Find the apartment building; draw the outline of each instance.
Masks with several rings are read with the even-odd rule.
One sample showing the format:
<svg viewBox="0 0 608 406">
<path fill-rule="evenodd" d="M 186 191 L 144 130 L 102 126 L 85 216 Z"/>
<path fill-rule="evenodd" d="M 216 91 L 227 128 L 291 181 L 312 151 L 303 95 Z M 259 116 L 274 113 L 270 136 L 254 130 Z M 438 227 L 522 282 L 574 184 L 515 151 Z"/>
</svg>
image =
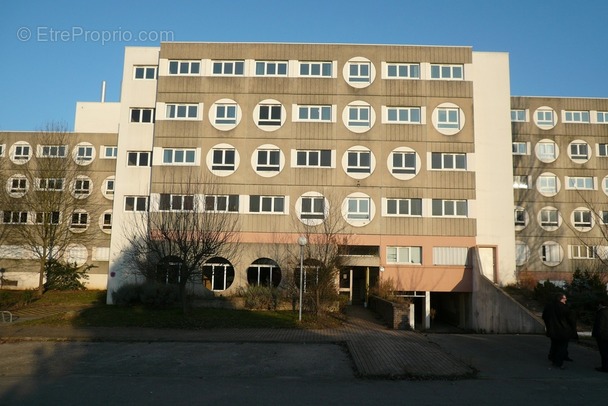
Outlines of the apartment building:
<svg viewBox="0 0 608 406">
<path fill-rule="evenodd" d="M 515 215 L 517 276 L 519 280 L 534 283 L 545 280 L 561 283 L 568 280 L 574 270 L 594 270 L 606 259 L 608 251 L 606 228 L 608 221 L 608 99 L 531 97 L 513 97 L 511 114 L 513 133 L 513 182 L 515 202 Z"/>
</svg>

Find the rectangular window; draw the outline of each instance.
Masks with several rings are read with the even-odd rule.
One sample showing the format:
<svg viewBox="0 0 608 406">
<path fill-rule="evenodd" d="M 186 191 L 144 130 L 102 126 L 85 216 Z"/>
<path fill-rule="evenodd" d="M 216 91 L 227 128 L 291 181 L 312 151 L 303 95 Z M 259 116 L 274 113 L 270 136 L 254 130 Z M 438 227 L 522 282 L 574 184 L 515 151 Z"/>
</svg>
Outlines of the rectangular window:
<svg viewBox="0 0 608 406">
<path fill-rule="evenodd" d="M 166 104 L 166 119 L 198 119 L 198 104 Z"/>
<path fill-rule="evenodd" d="M 448 170 L 466 170 L 466 154 L 456 153 L 437 153 L 433 152 L 431 155 L 431 169 Z"/>
<path fill-rule="evenodd" d="M 416 153 L 408 151 L 393 151 L 392 154 L 392 165 L 391 172 L 394 174 L 416 174 Z"/>
<path fill-rule="evenodd" d="M 347 151 L 347 173 L 371 173 L 371 151 Z"/>
<path fill-rule="evenodd" d="M 205 195 L 205 211 L 228 212 L 238 212 L 239 208 L 239 195 Z"/>
<path fill-rule="evenodd" d="M 348 82 L 369 83 L 371 80 L 371 68 L 369 62 L 350 62 L 348 68 L 349 75 L 348 76 Z"/>
<path fill-rule="evenodd" d="M 325 219 L 325 198 L 322 196 L 305 196 L 301 198 L 301 219 Z"/>
<path fill-rule="evenodd" d="M 112 226 L 112 213 L 103 213 L 102 218 L 102 222 L 101 226 L 102 230 L 111 230 Z"/>
<path fill-rule="evenodd" d="M 194 211 L 194 195 L 182 195 L 164 194 L 160 194 L 159 210 L 164 211 Z"/>
<path fill-rule="evenodd" d="M 557 180 L 555 176 L 543 175 L 538 178 L 538 188 L 541 193 L 546 194 L 553 194 L 557 193 Z"/>
<path fill-rule="evenodd" d="M 28 220 L 28 212 L 26 211 L 4 211 L 3 214 L 3 223 L 6 224 L 26 224 Z"/>
<path fill-rule="evenodd" d="M 88 224 L 88 213 L 84 212 L 74 212 L 71 217 L 71 221 L 70 228 L 82 229 L 87 228 Z"/>
<path fill-rule="evenodd" d="M 212 71 L 213 75 L 224 76 L 242 76 L 244 73 L 244 61 L 213 61 L 212 66 Z"/>
<path fill-rule="evenodd" d="M 432 199 L 432 216 L 453 217 L 467 217 L 467 200 L 452 200 Z"/>
<path fill-rule="evenodd" d="M 76 179 L 74 182 L 74 189 L 73 191 L 74 195 L 78 196 L 89 195 L 91 192 L 91 181 L 88 179 Z"/>
<path fill-rule="evenodd" d="M 212 170 L 220 170 L 235 171 L 235 149 L 214 149 L 212 156 Z"/>
<path fill-rule="evenodd" d="M 296 153 L 296 165 L 299 167 L 331 167 L 332 154 L 330 150 L 298 150 Z"/>
<path fill-rule="evenodd" d="M 527 155 L 528 153 L 528 146 L 527 142 L 513 142 L 512 145 L 512 151 L 513 155 Z"/>
<path fill-rule="evenodd" d="M 332 62 L 299 62 L 299 72 L 300 76 L 317 77 L 332 77 Z"/>
<path fill-rule="evenodd" d="M 5 144 L 0 144 L 0 157 L 4 157 L 5 153 Z"/>
<path fill-rule="evenodd" d="M 10 193 L 23 193 L 27 192 L 28 183 L 27 178 L 23 177 L 14 177 L 9 180 L 11 186 L 10 187 Z"/>
<path fill-rule="evenodd" d="M 353 220 L 370 220 L 370 199 L 361 197 L 362 198 L 348 198 L 347 203 L 347 218 Z"/>
<path fill-rule="evenodd" d="M 259 114 L 258 125 L 263 126 L 281 126 L 281 121 L 282 105 L 265 105 L 261 104 L 259 107 Z"/>
<path fill-rule="evenodd" d="M 256 61 L 255 64 L 256 70 L 255 72 L 256 76 L 287 76 L 288 72 L 288 61 Z"/>
<path fill-rule="evenodd" d="M 332 105 L 310 105 L 306 106 L 302 105 L 298 105 L 298 121 L 323 122 L 331 122 L 332 118 Z"/>
<path fill-rule="evenodd" d="M 82 146 L 82 145 L 77 147 L 76 158 L 77 162 L 85 162 L 92 161 L 94 152 L 94 147 L 90 146 Z"/>
<path fill-rule="evenodd" d="M 590 122 L 590 118 L 589 111 L 565 111 L 564 114 L 564 122 L 567 123 L 588 123 Z"/>
<path fill-rule="evenodd" d="M 460 112 L 458 108 L 437 108 L 437 127 L 440 129 L 460 129 Z"/>
<path fill-rule="evenodd" d="M 106 179 L 104 182 L 104 194 L 110 196 L 112 196 L 114 193 L 115 183 L 115 179 Z"/>
<path fill-rule="evenodd" d="M 51 225 L 55 225 L 59 224 L 60 220 L 60 212 L 56 211 L 52 211 L 54 212 L 36 212 L 35 215 L 35 222 L 36 224 Z"/>
<path fill-rule="evenodd" d="M 67 152 L 68 146 L 66 145 L 38 145 L 38 156 L 44 158 L 64 158 L 67 156 Z"/>
<path fill-rule="evenodd" d="M 148 204 L 148 196 L 125 196 L 125 211 L 133 212 L 138 211 L 136 212 L 146 211 Z"/>
<path fill-rule="evenodd" d="M 196 150 L 194 149 L 185 149 L 163 148 L 163 164 L 168 165 L 191 165 L 195 164 Z"/>
<path fill-rule="evenodd" d="M 570 155 L 571 159 L 580 159 L 587 160 L 589 157 L 589 147 L 587 143 L 571 143 L 570 146 Z"/>
<path fill-rule="evenodd" d="M 387 78 L 412 79 L 420 79 L 420 65 L 416 63 L 387 63 Z"/>
<path fill-rule="evenodd" d="M 169 75 L 200 75 L 200 61 L 178 61 L 172 60 L 174 61 L 169 61 Z"/>
<path fill-rule="evenodd" d="M 516 208 L 514 211 L 514 222 L 515 226 L 525 226 L 526 224 L 526 213 L 524 209 L 522 208 Z"/>
<path fill-rule="evenodd" d="M 596 257 L 595 252 L 595 247 L 591 246 L 581 245 L 570 245 L 570 257 L 573 259 L 593 259 Z"/>
<path fill-rule="evenodd" d="M 389 198 L 386 200 L 387 206 L 387 215 L 392 216 L 422 216 L 422 199 L 418 198 Z"/>
<path fill-rule="evenodd" d="M 592 215 L 591 211 L 587 210 L 574 210 L 572 214 L 573 214 L 573 223 L 575 227 L 590 228 L 592 225 Z"/>
<path fill-rule="evenodd" d="M 348 126 L 363 127 L 371 127 L 371 121 L 370 106 L 348 106 Z"/>
<path fill-rule="evenodd" d="M 603 224 L 608 224 L 608 210 L 602 210 L 604 211 L 600 211 L 600 215 L 599 216 L 602 223 Z"/>
<path fill-rule="evenodd" d="M 546 227 L 557 227 L 559 224 L 559 214 L 557 210 L 553 209 L 545 209 L 540 211 L 540 220 L 541 226 Z"/>
<path fill-rule="evenodd" d="M 511 112 L 511 121 L 514 122 L 525 122 L 526 120 L 526 111 L 522 109 L 512 109 Z"/>
<path fill-rule="evenodd" d="M 216 104 L 215 124 L 237 124 L 237 104 Z"/>
<path fill-rule="evenodd" d="M 103 149 L 103 153 L 102 158 L 107 159 L 116 159 L 117 157 L 117 153 L 118 149 L 117 146 L 104 146 Z"/>
<path fill-rule="evenodd" d="M 599 144 L 598 145 L 598 156 L 601 157 L 608 157 L 608 144 L 606 143 L 601 143 Z"/>
<path fill-rule="evenodd" d="M 597 122 L 601 124 L 608 124 L 608 112 L 598 111 L 597 114 Z"/>
<path fill-rule="evenodd" d="M 154 109 L 150 108 L 132 108 L 130 116 L 130 122 L 135 123 L 154 123 Z"/>
<path fill-rule="evenodd" d="M 252 213 L 284 213 L 285 207 L 285 196 L 268 196 L 252 195 L 251 197 L 250 195 L 249 210 Z"/>
<path fill-rule="evenodd" d="M 387 107 L 387 123 L 392 124 L 421 124 L 421 107 Z"/>
<path fill-rule="evenodd" d="M 421 264 L 421 259 L 422 247 L 387 247 L 387 263 L 404 264 Z"/>
<path fill-rule="evenodd" d="M 453 79 L 460 80 L 464 79 L 463 74 L 463 65 L 431 64 L 431 79 Z"/>
<path fill-rule="evenodd" d="M 513 188 L 516 189 L 528 189 L 529 187 L 529 180 L 528 175 L 514 175 L 513 178 Z"/>
<path fill-rule="evenodd" d="M 553 142 L 539 142 L 537 145 L 538 151 L 538 155 L 539 159 L 544 160 L 552 160 L 556 158 L 556 144 Z"/>
<path fill-rule="evenodd" d="M 145 167 L 151 165 L 151 152 L 133 151 L 127 152 L 127 166 L 136 166 Z"/>
<path fill-rule="evenodd" d="M 134 79 L 143 80 L 151 80 L 156 79 L 157 67 L 158 66 L 135 66 L 134 69 Z"/>
<path fill-rule="evenodd" d="M 36 181 L 37 185 L 36 185 L 39 190 L 50 191 L 59 191 L 63 190 L 64 182 L 64 178 L 37 178 Z"/>
<path fill-rule="evenodd" d="M 465 266 L 469 266 L 469 249 L 466 247 L 433 247 L 433 265 L 442 265 Z"/>
<path fill-rule="evenodd" d="M 537 110 L 536 115 L 537 113 L 536 119 L 537 117 L 537 124 L 540 126 L 553 126 L 554 124 L 553 110 Z"/>
<path fill-rule="evenodd" d="M 566 177 L 567 183 L 567 189 L 584 190 L 594 190 L 594 177 Z"/>
<path fill-rule="evenodd" d="M 13 159 L 16 160 L 28 160 L 30 157 L 30 146 L 28 145 L 16 145 L 14 149 Z"/>
<path fill-rule="evenodd" d="M 256 169 L 257 171 L 274 172 L 278 172 L 280 169 L 280 150 L 269 150 L 257 149 L 257 162 Z"/>
</svg>

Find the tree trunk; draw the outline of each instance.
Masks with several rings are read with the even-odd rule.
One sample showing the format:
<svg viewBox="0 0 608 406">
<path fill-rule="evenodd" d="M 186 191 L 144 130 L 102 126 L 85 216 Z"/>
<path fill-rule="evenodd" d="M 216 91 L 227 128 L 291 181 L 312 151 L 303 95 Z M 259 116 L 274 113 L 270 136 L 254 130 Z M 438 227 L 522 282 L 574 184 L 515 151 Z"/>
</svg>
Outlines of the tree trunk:
<svg viewBox="0 0 608 406">
<path fill-rule="evenodd" d="M 44 279 L 46 267 L 46 261 L 44 257 L 43 257 L 39 259 L 39 277 L 38 296 L 42 296 L 44 292 Z"/>
</svg>

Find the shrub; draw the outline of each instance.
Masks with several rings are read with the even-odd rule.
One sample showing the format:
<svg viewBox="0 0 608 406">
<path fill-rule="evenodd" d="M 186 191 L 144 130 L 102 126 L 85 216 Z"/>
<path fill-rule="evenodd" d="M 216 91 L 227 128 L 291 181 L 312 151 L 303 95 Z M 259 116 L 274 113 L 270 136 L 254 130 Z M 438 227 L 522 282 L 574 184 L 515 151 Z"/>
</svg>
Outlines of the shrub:
<svg viewBox="0 0 608 406">
<path fill-rule="evenodd" d="M 254 309 L 267 310 L 276 309 L 278 298 L 278 291 L 276 288 L 264 286 L 249 286 L 243 293 L 245 300 L 245 307 L 249 309 Z"/>
<path fill-rule="evenodd" d="M 565 290 L 561 287 L 560 287 L 549 281 L 545 281 L 543 282 L 537 282 L 537 283 L 534 289 L 534 298 L 541 303 L 545 305 L 553 301 L 557 293 L 565 293 Z"/>
<path fill-rule="evenodd" d="M 116 305 L 123 306 L 128 306 L 140 303 L 140 297 L 142 288 L 141 284 L 130 283 L 132 284 L 125 284 L 119 287 L 112 295 L 113 301 Z"/>
<path fill-rule="evenodd" d="M 600 300 L 608 299 L 606 290 L 605 275 L 601 272 L 595 271 L 581 270 L 577 269 L 573 274 L 571 283 L 566 284 L 566 290 L 570 307 L 575 311 L 580 321 L 587 324 L 592 324 L 594 319 L 598 304 Z"/>
<path fill-rule="evenodd" d="M 113 293 L 113 300 L 115 304 L 122 306 L 130 306 L 140 304 L 150 307 L 160 308 L 169 307 L 178 302 L 179 296 L 179 289 L 177 285 L 166 284 L 162 284 L 154 282 L 148 282 L 143 284 L 134 284 L 136 283 L 122 285 L 118 290 Z"/>
<path fill-rule="evenodd" d="M 94 267 L 93 265 L 88 265 L 80 267 L 75 264 L 66 263 L 62 263 L 56 260 L 52 260 L 47 263 L 45 267 L 46 281 L 44 285 L 45 290 L 86 290 L 85 281 L 89 279 L 88 271 Z"/>
</svg>

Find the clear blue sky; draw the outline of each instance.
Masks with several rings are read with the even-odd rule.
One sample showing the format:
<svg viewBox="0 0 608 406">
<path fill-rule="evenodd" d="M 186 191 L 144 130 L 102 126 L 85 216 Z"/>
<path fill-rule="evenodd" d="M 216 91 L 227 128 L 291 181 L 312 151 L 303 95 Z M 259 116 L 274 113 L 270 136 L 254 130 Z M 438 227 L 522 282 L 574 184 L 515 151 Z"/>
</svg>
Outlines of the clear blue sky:
<svg viewBox="0 0 608 406">
<path fill-rule="evenodd" d="M 38 130 L 53 122 L 61 122 L 72 128 L 76 101 L 99 101 L 101 80 L 107 80 L 107 101 L 118 101 L 125 46 L 158 46 L 159 41 L 136 40 L 140 34 L 152 36 L 169 35 L 176 41 L 350 43 L 472 46 L 475 51 L 509 52 L 511 69 L 511 91 L 513 95 L 552 96 L 608 97 L 608 0 L 520 0 L 501 1 L 483 0 L 366 0 L 268 0 L 134 1 L 128 0 L 80 1 L 66 0 L 44 1 L 22 0 L 3 3 L 0 15 L 0 130 Z"/>
</svg>

